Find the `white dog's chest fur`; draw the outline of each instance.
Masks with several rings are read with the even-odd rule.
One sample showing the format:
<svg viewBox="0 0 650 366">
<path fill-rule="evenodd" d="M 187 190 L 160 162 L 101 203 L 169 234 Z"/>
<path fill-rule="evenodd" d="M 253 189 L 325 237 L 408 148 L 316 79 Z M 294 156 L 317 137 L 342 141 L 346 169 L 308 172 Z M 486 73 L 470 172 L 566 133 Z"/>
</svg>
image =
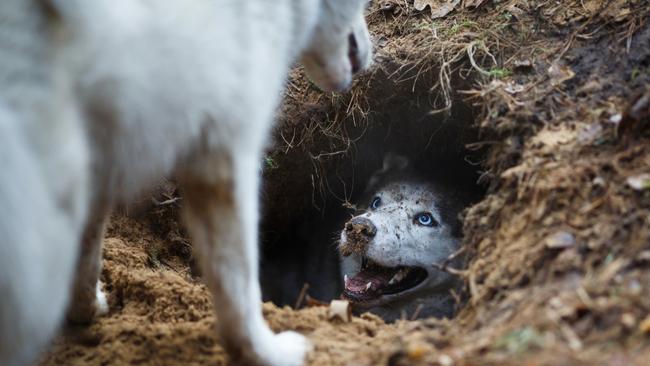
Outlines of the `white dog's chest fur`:
<svg viewBox="0 0 650 366">
<path fill-rule="evenodd" d="M 264 22 L 270 18 L 282 16 L 283 7 L 272 4 L 257 10 L 267 15 L 250 25 L 243 33 L 235 20 L 247 17 L 245 2 L 232 2 L 231 6 L 223 6 L 216 20 L 212 11 L 201 16 L 203 9 L 180 5 L 176 2 L 165 2 L 166 6 L 147 7 L 137 2 L 132 2 L 132 14 L 114 13 L 109 3 L 106 7 L 104 31 L 74 33 L 92 34 L 94 38 L 80 44 L 96 47 L 91 49 L 70 48 L 71 64 L 81 75 L 78 93 L 84 97 L 90 117 L 111 122 L 92 125 L 92 143 L 106 145 L 101 151 L 111 155 L 97 157 L 101 162 L 114 168 L 110 177 L 119 194 L 128 198 L 163 175 L 173 173 L 173 168 L 187 166 L 198 149 L 229 149 L 234 154 L 258 154 L 269 128 L 274 108 L 280 96 L 286 66 L 304 40 L 297 37 L 292 43 L 284 40 L 291 30 L 277 27 L 290 27 L 290 23 Z M 81 23 L 79 27 L 99 27 L 95 24 Z M 282 49 L 295 44 L 296 50 Z M 268 54 L 278 54 L 277 58 L 268 58 Z M 90 14 L 84 18 L 97 19 Z M 168 7 L 175 7 L 174 12 L 169 11 Z M 171 20 L 168 14 L 176 14 Z"/>
</svg>

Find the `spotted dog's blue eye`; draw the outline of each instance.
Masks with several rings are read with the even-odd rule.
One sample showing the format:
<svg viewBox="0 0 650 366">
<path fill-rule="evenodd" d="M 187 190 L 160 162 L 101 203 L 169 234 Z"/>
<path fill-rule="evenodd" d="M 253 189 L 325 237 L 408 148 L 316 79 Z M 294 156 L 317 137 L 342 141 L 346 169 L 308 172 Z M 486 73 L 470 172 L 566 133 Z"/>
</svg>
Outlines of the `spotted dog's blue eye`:
<svg viewBox="0 0 650 366">
<path fill-rule="evenodd" d="M 370 208 L 374 210 L 378 208 L 380 206 L 381 202 L 381 198 L 379 197 L 375 197 L 372 201 L 370 205 Z"/>
<path fill-rule="evenodd" d="M 430 213 L 419 213 L 415 218 L 416 222 L 420 225 L 425 226 L 431 226 L 429 227 L 436 226 L 438 224 Z"/>
</svg>

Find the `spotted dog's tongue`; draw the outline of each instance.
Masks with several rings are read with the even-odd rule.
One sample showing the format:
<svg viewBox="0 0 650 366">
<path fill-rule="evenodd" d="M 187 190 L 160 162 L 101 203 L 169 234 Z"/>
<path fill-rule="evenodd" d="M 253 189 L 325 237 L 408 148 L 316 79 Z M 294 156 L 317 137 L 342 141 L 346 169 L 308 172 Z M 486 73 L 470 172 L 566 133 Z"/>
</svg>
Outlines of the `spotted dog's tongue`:
<svg viewBox="0 0 650 366">
<path fill-rule="evenodd" d="M 426 271 L 410 267 L 395 267 L 391 268 L 378 265 L 373 263 L 363 265 L 359 273 L 351 278 L 344 277 L 345 284 L 344 297 L 354 302 L 363 302 L 375 299 L 385 294 L 391 294 L 400 292 L 409 288 L 422 281 L 422 272 L 426 277 Z"/>
<path fill-rule="evenodd" d="M 345 288 L 346 292 L 349 292 L 357 294 L 362 294 L 371 297 L 374 292 L 386 286 L 391 279 L 399 270 L 398 268 L 379 268 L 375 267 L 373 268 L 367 268 L 361 271 L 356 275 L 346 281 Z"/>
<path fill-rule="evenodd" d="M 409 289 L 417 285 L 426 279 L 427 273 L 424 269 L 417 267 L 384 267 L 368 260 L 364 260 L 360 271 L 353 278 L 344 277 L 345 287 L 343 296 L 353 302 L 360 303 L 366 302 L 378 298 L 383 295 L 396 294 Z"/>
</svg>

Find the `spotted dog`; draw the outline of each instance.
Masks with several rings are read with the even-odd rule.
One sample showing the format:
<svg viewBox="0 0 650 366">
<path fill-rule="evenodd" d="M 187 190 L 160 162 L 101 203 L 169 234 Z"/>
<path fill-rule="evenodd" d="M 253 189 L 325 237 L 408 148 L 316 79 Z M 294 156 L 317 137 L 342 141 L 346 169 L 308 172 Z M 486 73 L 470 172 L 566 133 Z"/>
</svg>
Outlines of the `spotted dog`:
<svg viewBox="0 0 650 366">
<path fill-rule="evenodd" d="M 385 158 L 383 169 L 373 175 L 368 186 L 365 200 L 367 207 L 347 222 L 340 236 L 339 251 L 342 259 L 341 266 L 344 285 L 343 297 L 351 301 L 355 309 L 373 312 L 390 321 L 406 316 L 420 316 L 450 317 L 454 314 L 456 302 L 453 291 L 458 292 L 462 282 L 455 276 L 439 269 L 441 264 L 457 267 L 463 264 L 462 256 L 452 256 L 459 250 L 461 243 L 461 224 L 458 217 L 464 204 L 456 192 L 442 184 L 420 178 L 408 168 L 408 161 L 402 157 L 390 155 Z"/>
</svg>

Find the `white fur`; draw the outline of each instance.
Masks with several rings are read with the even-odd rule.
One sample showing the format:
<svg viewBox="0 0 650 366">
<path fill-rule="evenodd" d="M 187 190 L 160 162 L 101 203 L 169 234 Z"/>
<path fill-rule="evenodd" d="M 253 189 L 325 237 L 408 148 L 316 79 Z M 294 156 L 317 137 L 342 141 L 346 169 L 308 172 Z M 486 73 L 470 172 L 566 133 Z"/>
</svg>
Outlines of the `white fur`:
<svg viewBox="0 0 650 366">
<path fill-rule="evenodd" d="M 235 362 L 274 365 L 300 365 L 310 344 L 303 336 L 292 332 L 273 334 L 261 316 L 257 261 L 257 243 L 259 162 L 289 66 L 305 49 L 321 61 L 304 66 L 323 89 L 340 89 L 350 84 L 351 71 L 347 56 L 349 34 L 353 32 L 357 39 L 361 67 L 369 65 L 370 45 L 362 13 L 364 0 L 166 0 L 50 0 L 54 13 L 42 10 L 46 0 L 4 0 L 0 5 L 0 47 L 8 44 L 0 58 L 0 134 L 6 139 L 0 146 L 3 173 L 0 177 L 0 205 L 6 211 L 0 223 L 0 365 L 28 365 L 52 336 L 63 317 L 72 285 L 69 321 L 86 322 L 107 308 L 98 280 L 104 220 L 114 202 L 127 200 L 151 186 L 163 175 L 175 175 L 185 194 L 185 219 L 198 252 L 205 279 L 214 296 L 220 333 Z M 78 252 L 77 279 L 73 279 Z"/>
<path fill-rule="evenodd" d="M 96 285 L 95 298 L 95 305 L 94 303 L 95 311 L 95 315 L 103 315 L 109 312 L 109 308 L 106 296 L 104 292 L 101 287 L 101 282 L 97 281 Z"/>
</svg>

